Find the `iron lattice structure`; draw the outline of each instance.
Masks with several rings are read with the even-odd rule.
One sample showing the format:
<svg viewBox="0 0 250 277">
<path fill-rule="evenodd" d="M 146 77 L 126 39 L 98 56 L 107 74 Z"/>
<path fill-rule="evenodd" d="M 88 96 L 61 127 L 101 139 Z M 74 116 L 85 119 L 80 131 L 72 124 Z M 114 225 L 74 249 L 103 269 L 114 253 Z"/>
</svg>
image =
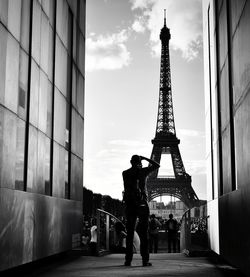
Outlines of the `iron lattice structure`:
<svg viewBox="0 0 250 277">
<path fill-rule="evenodd" d="M 162 154 L 170 154 L 171 156 L 174 173 L 174 177 L 164 176 L 158 177 L 158 169 L 150 175 L 148 179 L 147 185 L 149 200 L 150 201 L 156 197 L 163 195 L 171 195 L 181 200 L 189 208 L 196 206 L 199 202 L 198 198 L 191 185 L 191 176 L 186 173 L 178 146 L 181 141 L 176 137 L 176 133 L 174 119 L 172 95 L 171 82 L 170 62 L 169 49 L 169 41 L 171 37 L 169 28 L 166 25 L 166 16 L 164 16 L 164 26 L 161 30 L 160 34 L 160 38 L 162 46 L 161 53 L 160 79 L 159 94 L 159 100 L 156 133 L 155 137 L 152 141 L 153 147 L 151 158 L 160 164 Z"/>
</svg>

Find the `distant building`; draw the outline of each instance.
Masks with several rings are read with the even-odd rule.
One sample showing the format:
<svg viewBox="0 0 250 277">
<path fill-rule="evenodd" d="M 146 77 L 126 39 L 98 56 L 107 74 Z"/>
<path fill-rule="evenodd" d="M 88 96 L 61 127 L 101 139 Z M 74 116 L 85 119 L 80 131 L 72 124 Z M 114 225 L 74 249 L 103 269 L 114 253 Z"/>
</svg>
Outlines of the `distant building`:
<svg viewBox="0 0 250 277">
<path fill-rule="evenodd" d="M 204 54 L 205 92 L 207 153 L 206 153 L 208 177 L 207 184 L 208 201 L 207 205 L 209 238 L 211 249 L 222 256 L 224 260 L 237 267 L 248 276 L 250 276 L 249 258 L 250 254 L 250 211 L 249 207 L 250 199 L 250 74 L 250 1 L 219 0 L 221 1 L 203 0 Z"/>
<path fill-rule="evenodd" d="M 0 1 L 0 153 L 0 271 L 33 261 L 68 250 L 79 245 L 82 226 L 83 149 L 85 57 L 85 0 L 18 0 Z"/>
<path fill-rule="evenodd" d="M 169 218 L 169 214 L 171 213 L 173 214 L 175 218 L 181 219 L 182 216 L 187 209 L 187 208 L 183 202 L 178 200 L 174 202 L 170 202 L 166 205 L 162 202 L 151 201 L 149 202 L 150 214 L 154 214 L 158 217 L 160 217 L 164 219 L 168 219 Z"/>
<path fill-rule="evenodd" d="M 153 201 L 155 200 L 149 202 L 149 209 L 152 210 L 156 209 L 157 201 Z"/>
</svg>

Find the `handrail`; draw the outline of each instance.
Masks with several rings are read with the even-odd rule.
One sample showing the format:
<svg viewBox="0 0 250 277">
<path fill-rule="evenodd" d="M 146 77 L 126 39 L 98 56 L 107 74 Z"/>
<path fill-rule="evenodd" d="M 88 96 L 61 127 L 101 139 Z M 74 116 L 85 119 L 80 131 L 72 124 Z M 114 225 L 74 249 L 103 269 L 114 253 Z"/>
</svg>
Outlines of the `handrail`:
<svg viewBox="0 0 250 277">
<path fill-rule="evenodd" d="M 189 253 L 193 251 L 201 251 L 208 250 L 209 248 L 207 232 L 207 218 L 208 220 L 207 211 L 207 204 L 189 209 L 183 214 L 181 221 L 181 251 L 183 251 Z"/>
<path fill-rule="evenodd" d="M 122 223 L 123 225 L 122 221 L 110 213 L 104 210 L 98 208 L 97 211 L 99 211 L 109 215 L 116 219 L 118 221 Z"/>
<path fill-rule="evenodd" d="M 106 215 L 106 235 L 106 245 L 105 250 L 107 251 L 111 250 L 109 248 L 110 238 L 109 234 L 110 230 L 110 224 L 109 226 L 110 217 L 115 219 L 116 221 L 120 222 L 124 226 L 123 222 L 115 216 L 108 212 L 104 210 L 98 208 L 97 211 L 97 253 L 100 254 L 100 248 L 101 234 L 100 230 L 101 230 L 100 214 L 102 213 Z M 115 232 L 114 235 L 115 236 L 116 236 Z M 116 237 L 115 238 L 116 240 Z"/>
</svg>

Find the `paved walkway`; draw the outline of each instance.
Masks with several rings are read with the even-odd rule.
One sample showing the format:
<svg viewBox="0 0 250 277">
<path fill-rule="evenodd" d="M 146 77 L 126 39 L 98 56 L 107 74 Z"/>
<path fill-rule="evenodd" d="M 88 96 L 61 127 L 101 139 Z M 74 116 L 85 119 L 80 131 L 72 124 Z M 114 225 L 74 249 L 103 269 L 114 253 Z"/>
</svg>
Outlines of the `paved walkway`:
<svg viewBox="0 0 250 277">
<path fill-rule="evenodd" d="M 20 274 L 18 276 L 54 277 L 79 277 L 83 276 L 92 277 L 120 277 L 127 276 L 131 277 L 136 276 L 149 276 L 168 277 L 172 276 L 185 277 L 219 277 L 223 276 L 228 277 L 238 277 L 243 276 L 234 268 L 224 263 L 220 262 L 216 258 L 200 257 L 188 257 L 183 254 L 178 253 L 176 254 L 151 254 L 151 259 L 149 260 L 153 263 L 153 267 L 142 267 L 141 262 L 141 258 L 139 254 L 135 254 L 131 268 L 123 266 L 124 259 L 124 255 L 120 254 L 112 254 L 100 257 L 84 256 L 75 256 L 52 263 L 45 266 L 36 268 L 31 271 Z"/>
</svg>

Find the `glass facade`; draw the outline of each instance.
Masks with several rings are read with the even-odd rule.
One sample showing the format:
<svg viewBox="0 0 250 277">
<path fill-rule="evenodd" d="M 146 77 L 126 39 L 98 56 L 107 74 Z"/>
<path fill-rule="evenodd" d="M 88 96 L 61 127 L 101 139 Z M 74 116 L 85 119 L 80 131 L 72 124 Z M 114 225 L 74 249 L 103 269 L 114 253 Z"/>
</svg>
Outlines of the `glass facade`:
<svg viewBox="0 0 250 277">
<path fill-rule="evenodd" d="M 82 187 L 83 179 L 82 175 L 83 155 L 84 90 L 85 20 L 85 1 L 78 0 L 72 1 L 26 0 L 10 1 L 0 1 L 0 74 L 1 78 L 0 87 L 0 165 L 1 178 L 0 187 L 6 187 L 18 190 L 64 198 L 79 200 L 79 196 L 74 192 Z M 71 180 L 71 172 L 79 175 Z"/>
<path fill-rule="evenodd" d="M 250 38 L 249 34 L 250 22 L 250 1 L 244 0 L 203 0 L 204 59 L 206 114 L 207 148 L 207 168 L 208 214 L 209 238 L 211 249 L 217 253 L 248 276 L 250 276 L 249 260 L 250 250 L 250 239 L 248 235 L 250 231 L 250 225 L 246 219 L 250 217 L 249 203 L 250 199 L 250 187 L 249 183 L 250 175 L 250 130 L 249 126 L 250 118 Z M 237 226 L 233 230 L 230 226 Z"/>
<path fill-rule="evenodd" d="M 0 246 L 0 271 L 55 254 L 70 250 L 76 243 L 76 238 L 81 238 L 82 226 L 83 154 L 84 111 L 85 53 L 85 0 L 0 0 L 0 159 L 0 231 L 1 235 Z"/>
<path fill-rule="evenodd" d="M 207 35 L 205 43 L 205 52 L 207 56 L 207 68 L 204 69 L 207 73 L 206 113 L 207 121 L 207 131 L 210 127 L 210 143 L 207 144 L 207 158 L 209 170 L 212 175 L 210 183 L 212 182 L 212 190 L 208 192 L 210 199 L 214 199 L 237 189 L 239 184 L 237 178 L 237 150 L 235 144 L 237 140 L 236 134 L 237 124 L 235 120 L 237 89 L 233 80 L 238 76 L 238 71 L 234 63 L 238 50 L 234 45 L 235 41 L 235 22 L 234 9 L 237 11 L 242 4 L 237 5 L 232 1 L 211 1 L 206 11 L 207 15 L 206 31 Z M 211 10 L 210 6 L 214 7 Z"/>
</svg>

